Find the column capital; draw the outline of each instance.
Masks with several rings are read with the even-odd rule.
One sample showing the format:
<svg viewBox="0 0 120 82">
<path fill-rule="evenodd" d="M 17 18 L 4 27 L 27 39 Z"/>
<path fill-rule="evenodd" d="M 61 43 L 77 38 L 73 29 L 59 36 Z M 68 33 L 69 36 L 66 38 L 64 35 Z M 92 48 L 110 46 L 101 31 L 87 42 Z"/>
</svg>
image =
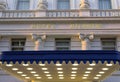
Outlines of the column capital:
<svg viewBox="0 0 120 82">
<path fill-rule="evenodd" d="M 81 0 L 80 3 L 80 9 L 89 9 L 90 7 L 89 1 L 87 0 Z"/>
<path fill-rule="evenodd" d="M 40 10 L 47 10 L 48 6 L 48 4 L 47 0 L 39 0 L 38 3 L 37 9 Z"/>
<path fill-rule="evenodd" d="M 7 4 L 4 0 L 0 0 L 0 10 L 5 10 L 7 5 Z"/>
<path fill-rule="evenodd" d="M 43 41 L 46 40 L 46 35 L 42 35 L 32 34 L 31 37 L 32 35 L 32 39 L 36 41 L 39 40 Z"/>
<path fill-rule="evenodd" d="M 94 34 L 93 33 L 87 34 L 81 34 L 80 32 L 79 37 L 79 39 L 82 40 L 88 39 L 89 40 L 93 40 L 94 38 Z"/>
</svg>

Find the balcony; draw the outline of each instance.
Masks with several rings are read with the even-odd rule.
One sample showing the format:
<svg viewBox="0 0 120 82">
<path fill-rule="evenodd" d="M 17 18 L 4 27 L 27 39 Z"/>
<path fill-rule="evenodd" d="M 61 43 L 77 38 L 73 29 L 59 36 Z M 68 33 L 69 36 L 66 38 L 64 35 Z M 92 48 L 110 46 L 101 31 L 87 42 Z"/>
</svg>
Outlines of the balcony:
<svg viewBox="0 0 120 82">
<path fill-rule="evenodd" d="M 70 17 L 119 17 L 120 15 L 120 9 L 105 10 L 97 10 L 93 9 L 89 9 L 87 10 L 25 10 L 27 11 L 23 10 L 8 10 L 0 11 L 0 18 L 33 18 L 42 17 L 46 17 L 50 18 L 53 17 L 51 18 L 56 17 L 67 17 L 65 18 Z"/>
</svg>

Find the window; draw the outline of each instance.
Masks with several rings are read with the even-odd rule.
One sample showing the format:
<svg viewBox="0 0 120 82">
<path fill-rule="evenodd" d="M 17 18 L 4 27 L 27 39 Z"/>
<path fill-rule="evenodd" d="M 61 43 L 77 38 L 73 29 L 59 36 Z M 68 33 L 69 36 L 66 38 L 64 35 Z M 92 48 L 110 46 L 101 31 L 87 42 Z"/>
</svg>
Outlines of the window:
<svg viewBox="0 0 120 82">
<path fill-rule="evenodd" d="M 111 0 L 99 0 L 99 9 L 103 10 L 107 9 L 111 9 Z"/>
<path fill-rule="evenodd" d="M 29 9 L 30 1 L 31 0 L 18 0 L 17 9 L 20 10 L 28 10 Z"/>
<path fill-rule="evenodd" d="M 57 8 L 63 10 L 65 10 L 66 8 L 66 10 L 69 9 L 70 9 L 70 0 L 56 0 L 58 1 L 57 4 Z"/>
<path fill-rule="evenodd" d="M 102 45 L 102 49 L 105 50 L 115 50 L 116 48 L 116 39 L 114 38 L 101 38 Z"/>
<path fill-rule="evenodd" d="M 56 50 L 69 50 L 70 48 L 70 38 L 57 38 L 55 39 L 56 45 Z"/>
<path fill-rule="evenodd" d="M 11 45 L 11 50 L 14 51 L 23 51 L 24 49 L 25 44 L 26 40 L 27 39 L 21 38 L 14 38 L 13 40 L 12 38 Z"/>
</svg>

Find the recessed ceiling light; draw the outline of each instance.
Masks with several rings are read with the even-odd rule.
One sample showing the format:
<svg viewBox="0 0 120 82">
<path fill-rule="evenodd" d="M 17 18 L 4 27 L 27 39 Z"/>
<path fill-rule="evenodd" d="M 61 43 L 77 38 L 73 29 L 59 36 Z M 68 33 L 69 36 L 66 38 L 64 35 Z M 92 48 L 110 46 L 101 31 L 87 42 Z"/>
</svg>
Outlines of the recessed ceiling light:
<svg viewBox="0 0 120 82">
<path fill-rule="evenodd" d="M 60 71 L 58 71 L 59 74 L 60 72 L 60 74 L 64 72 Z"/>
<path fill-rule="evenodd" d="M 33 68 L 27 68 L 27 70 L 33 70 Z"/>
<path fill-rule="evenodd" d="M 94 79 L 99 79 L 99 77 L 94 77 Z"/>
<path fill-rule="evenodd" d="M 106 66 L 112 66 L 114 64 L 106 64 Z"/>
<path fill-rule="evenodd" d="M 34 74 L 34 76 L 40 76 L 38 74 Z"/>
<path fill-rule="evenodd" d="M 48 79 L 53 79 L 53 77 L 48 77 Z"/>
<path fill-rule="evenodd" d="M 29 66 L 29 64 L 23 64 L 23 66 Z"/>
<path fill-rule="evenodd" d="M 44 73 L 50 73 L 48 71 L 44 71 Z"/>
<path fill-rule="evenodd" d="M 71 79 L 75 79 L 75 77 L 71 77 Z"/>
<path fill-rule="evenodd" d="M 75 63 L 71 65 L 75 66 L 78 66 L 80 64 Z"/>
<path fill-rule="evenodd" d="M 48 76 L 52 76 L 49 74 L 45 75 Z"/>
<path fill-rule="evenodd" d="M 64 79 L 64 77 L 59 77 L 59 79 Z"/>
<path fill-rule="evenodd" d="M 93 70 L 93 68 L 87 68 L 87 70 Z"/>
<path fill-rule="evenodd" d="M 17 71 L 19 69 L 17 68 L 12 68 L 13 71 Z"/>
<path fill-rule="evenodd" d="M 72 68 L 72 70 L 77 70 L 79 68 Z"/>
<path fill-rule="evenodd" d="M 21 74 L 24 72 L 19 71 L 16 73 Z"/>
<path fill-rule="evenodd" d="M 77 76 L 74 74 L 70 75 L 73 76 Z"/>
<path fill-rule="evenodd" d="M 102 71 L 98 73 L 103 74 L 106 73 Z"/>
<path fill-rule="evenodd" d="M 78 73 L 76 71 L 72 71 L 71 73 Z"/>
<path fill-rule="evenodd" d="M 41 79 L 41 77 L 36 77 L 36 79 Z"/>
<path fill-rule="evenodd" d="M 26 79 L 30 79 L 30 77 L 25 77 Z"/>
<path fill-rule="evenodd" d="M 63 68 L 57 68 L 57 70 L 63 70 Z"/>
<path fill-rule="evenodd" d="M 12 67 L 14 65 L 10 64 L 6 64 L 7 67 Z"/>
<path fill-rule="evenodd" d="M 90 71 L 86 71 L 85 73 L 92 73 Z"/>
<path fill-rule="evenodd" d="M 87 79 L 87 77 L 82 77 L 82 79 Z"/>
<path fill-rule="evenodd" d="M 92 66 L 95 66 L 97 64 L 93 63 L 88 65 Z"/>
<path fill-rule="evenodd" d="M 45 66 L 45 64 L 38 64 L 41 66 Z"/>
<path fill-rule="evenodd" d="M 62 66 L 62 64 L 56 64 L 56 66 Z"/>
<path fill-rule="evenodd" d="M 20 76 L 28 76 L 24 74 L 22 75 Z"/>
<path fill-rule="evenodd" d="M 65 76 L 63 75 L 57 75 L 60 76 Z"/>
<path fill-rule="evenodd" d="M 31 71 L 31 73 L 37 73 L 35 71 Z"/>
<path fill-rule="evenodd" d="M 102 68 L 102 70 L 109 70 L 109 68 Z"/>
<path fill-rule="evenodd" d="M 88 74 L 84 74 L 84 76 L 90 76 Z"/>
<path fill-rule="evenodd" d="M 103 75 L 97 74 L 99 75 L 95 75 L 99 77 Z"/>
<path fill-rule="evenodd" d="M 42 70 L 49 70 L 46 68 L 42 68 Z"/>
</svg>

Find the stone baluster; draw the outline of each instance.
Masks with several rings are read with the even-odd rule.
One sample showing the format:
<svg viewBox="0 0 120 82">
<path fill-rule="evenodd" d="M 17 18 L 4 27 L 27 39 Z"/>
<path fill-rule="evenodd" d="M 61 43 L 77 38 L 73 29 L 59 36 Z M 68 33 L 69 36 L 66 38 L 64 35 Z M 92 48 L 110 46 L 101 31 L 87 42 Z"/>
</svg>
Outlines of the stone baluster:
<svg viewBox="0 0 120 82">
<path fill-rule="evenodd" d="M 79 34 L 79 39 L 81 40 L 82 50 L 90 50 L 90 41 L 94 39 L 94 35 L 92 34 L 86 34 L 88 35 L 84 34 Z"/>
<path fill-rule="evenodd" d="M 89 9 L 90 7 L 89 1 L 87 0 L 81 0 L 80 3 L 80 9 Z"/>
<path fill-rule="evenodd" d="M 40 10 L 47 10 L 48 6 L 48 4 L 47 0 L 39 0 L 38 3 L 37 9 Z"/>
<path fill-rule="evenodd" d="M 46 35 L 42 35 L 42 36 L 34 34 L 32 34 L 32 38 L 35 42 L 35 49 L 36 51 L 41 50 L 43 50 L 44 46 L 44 42 L 46 39 Z"/>
</svg>

